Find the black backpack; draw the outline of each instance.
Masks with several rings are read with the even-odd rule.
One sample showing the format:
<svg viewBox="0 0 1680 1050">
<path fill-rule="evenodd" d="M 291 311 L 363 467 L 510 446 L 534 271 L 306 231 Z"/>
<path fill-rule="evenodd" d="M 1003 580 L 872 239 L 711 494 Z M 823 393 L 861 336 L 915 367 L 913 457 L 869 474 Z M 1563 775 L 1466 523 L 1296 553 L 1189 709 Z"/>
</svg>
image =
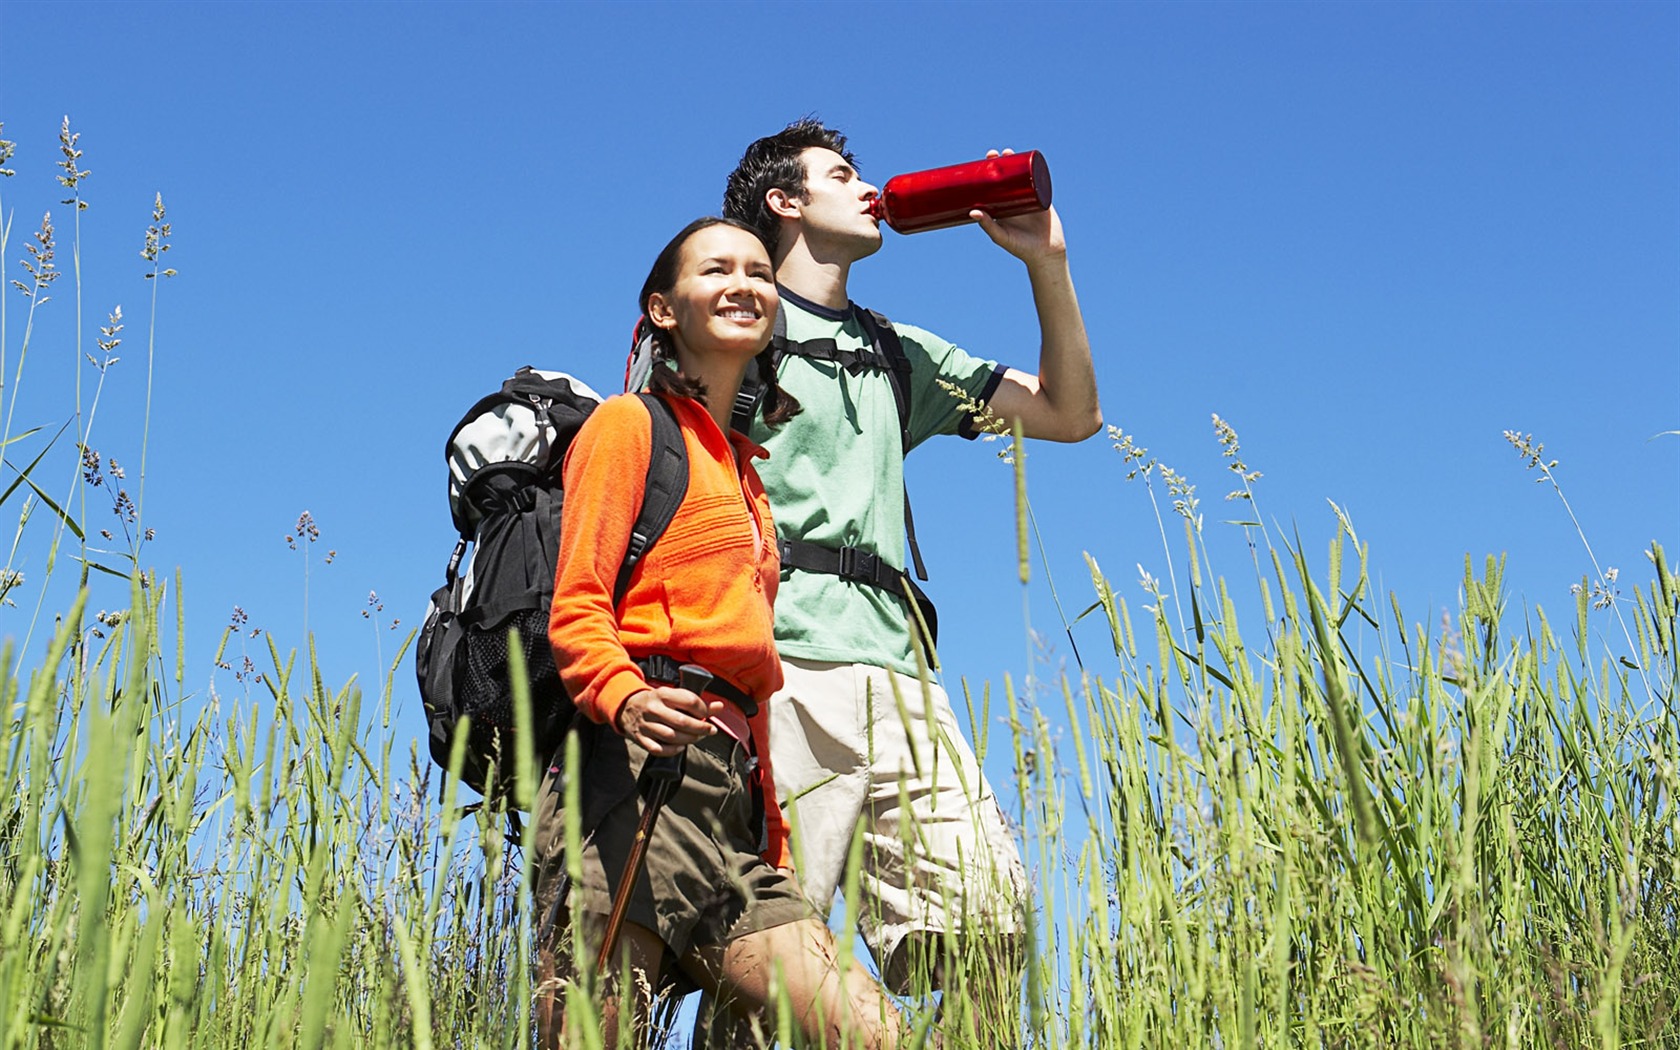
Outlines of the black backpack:
<svg viewBox="0 0 1680 1050">
<path fill-rule="evenodd" d="M 495 768 L 514 748 L 514 716 L 508 657 L 510 630 L 516 631 L 531 687 L 534 755 L 543 762 L 558 745 L 577 712 L 556 671 L 548 634 L 561 524 L 563 462 L 572 437 L 602 398 L 585 384 L 569 375 L 524 368 L 471 408 L 451 432 L 444 448 L 449 468 L 449 505 L 459 538 L 446 569 L 445 584 L 433 594 L 416 649 L 416 672 L 429 726 L 429 748 L 434 761 L 447 769 L 455 737 L 469 717 L 461 781 L 485 795 L 496 793 Z M 614 604 L 626 593 L 632 569 L 668 525 L 687 492 L 688 466 L 681 430 L 668 403 L 643 393 L 652 423 L 652 448 L 642 506 L 616 582 Z"/>
</svg>

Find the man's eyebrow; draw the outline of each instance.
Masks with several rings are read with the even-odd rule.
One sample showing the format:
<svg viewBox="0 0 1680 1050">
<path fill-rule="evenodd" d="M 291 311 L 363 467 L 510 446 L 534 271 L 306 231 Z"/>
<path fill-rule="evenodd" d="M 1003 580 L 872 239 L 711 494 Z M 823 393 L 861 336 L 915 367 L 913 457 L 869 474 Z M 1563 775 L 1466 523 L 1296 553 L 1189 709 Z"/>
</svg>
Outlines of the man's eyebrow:
<svg viewBox="0 0 1680 1050">
<path fill-rule="evenodd" d="M 837 174 L 844 174 L 850 176 L 856 176 L 855 170 L 849 163 L 841 162 L 832 166 L 827 174 L 831 176 Z"/>
</svg>

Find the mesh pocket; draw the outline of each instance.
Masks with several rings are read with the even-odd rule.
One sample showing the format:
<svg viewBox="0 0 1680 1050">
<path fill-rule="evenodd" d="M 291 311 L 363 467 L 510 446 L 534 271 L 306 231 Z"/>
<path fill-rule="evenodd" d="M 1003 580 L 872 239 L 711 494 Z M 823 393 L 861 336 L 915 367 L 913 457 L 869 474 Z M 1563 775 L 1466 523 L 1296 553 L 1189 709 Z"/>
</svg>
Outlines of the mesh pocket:
<svg viewBox="0 0 1680 1050">
<path fill-rule="evenodd" d="M 544 715 L 555 706 L 555 697 L 565 695 L 555 667 L 548 639 L 546 610 L 523 610 L 513 614 L 498 626 L 473 632 L 468 642 L 462 691 L 464 712 L 480 725 L 491 725 L 511 731 L 514 726 L 511 679 L 508 656 L 508 629 L 518 630 L 539 731 L 545 720 Z"/>
</svg>

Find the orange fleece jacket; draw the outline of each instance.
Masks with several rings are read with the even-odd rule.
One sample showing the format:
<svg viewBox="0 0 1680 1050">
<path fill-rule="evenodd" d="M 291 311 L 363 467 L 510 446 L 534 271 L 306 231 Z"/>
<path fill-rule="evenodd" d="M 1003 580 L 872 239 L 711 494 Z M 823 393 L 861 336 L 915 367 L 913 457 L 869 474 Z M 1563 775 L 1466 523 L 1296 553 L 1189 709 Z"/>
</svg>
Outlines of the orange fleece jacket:
<svg viewBox="0 0 1680 1050">
<path fill-rule="evenodd" d="M 774 643 L 772 605 L 779 578 L 779 558 L 768 500 L 751 460 L 767 453 L 734 431 L 725 436 L 702 404 L 687 398 L 665 398 L 675 410 L 687 451 L 689 478 L 685 498 L 670 525 L 633 570 L 624 600 L 614 609 L 612 593 L 634 521 L 640 511 L 651 448 L 651 425 L 646 406 L 631 394 L 609 398 L 590 415 L 573 440 L 565 460 L 563 521 L 549 634 L 560 676 L 581 712 L 613 728 L 625 698 L 649 684 L 631 659 L 658 654 L 702 666 L 757 699 L 759 712 L 748 721 L 762 767 L 768 847 L 762 856 L 775 866 L 790 866 L 786 827 L 775 797 L 768 742 L 767 698 L 783 684 L 781 666 Z"/>
</svg>

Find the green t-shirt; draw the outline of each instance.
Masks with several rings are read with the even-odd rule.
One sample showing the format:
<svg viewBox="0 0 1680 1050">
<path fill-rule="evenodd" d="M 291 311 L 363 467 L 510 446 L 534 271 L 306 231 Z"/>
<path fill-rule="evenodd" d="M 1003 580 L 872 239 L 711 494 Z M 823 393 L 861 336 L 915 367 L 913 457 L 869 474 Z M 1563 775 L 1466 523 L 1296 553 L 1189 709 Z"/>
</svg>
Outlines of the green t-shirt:
<svg viewBox="0 0 1680 1050">
<path fill-rule="evenodd" d="M 789 354 L 779 364 L 778 383 L 802 405 L 801 414 L 774 430 L 756 418 L 750 436 L 771 454 L 757 466 L 772 505 L 778 536 L 833 547 L 852 546 L 870 551 L 901 572 L 905 564 L 903 463 L 898 412 L 889 377 L 874 368 L 854 374 L 837 364 Z M 820 661 L 859 662 L 915 674 L 906 609 L 900 600 L 879 588 L 828 574 L 785 569 L 776 602 L 775 640 L 782 655 Z M 941 379 L 962 389 L 974 402 L 985 403 L 1003 372 L 994 362 L 979 359 L 921 328 L 894 323 L 909 363 L 910 447 L 941 433 L 972 437 L 971 420 L 955 395 L 938 384 Z M 813 304 L 783 289 L 781 302 L 789 341 L 833 339 L 839 351 L 868 346 L 867 334 L 855 315 Z"/>
</svg>

